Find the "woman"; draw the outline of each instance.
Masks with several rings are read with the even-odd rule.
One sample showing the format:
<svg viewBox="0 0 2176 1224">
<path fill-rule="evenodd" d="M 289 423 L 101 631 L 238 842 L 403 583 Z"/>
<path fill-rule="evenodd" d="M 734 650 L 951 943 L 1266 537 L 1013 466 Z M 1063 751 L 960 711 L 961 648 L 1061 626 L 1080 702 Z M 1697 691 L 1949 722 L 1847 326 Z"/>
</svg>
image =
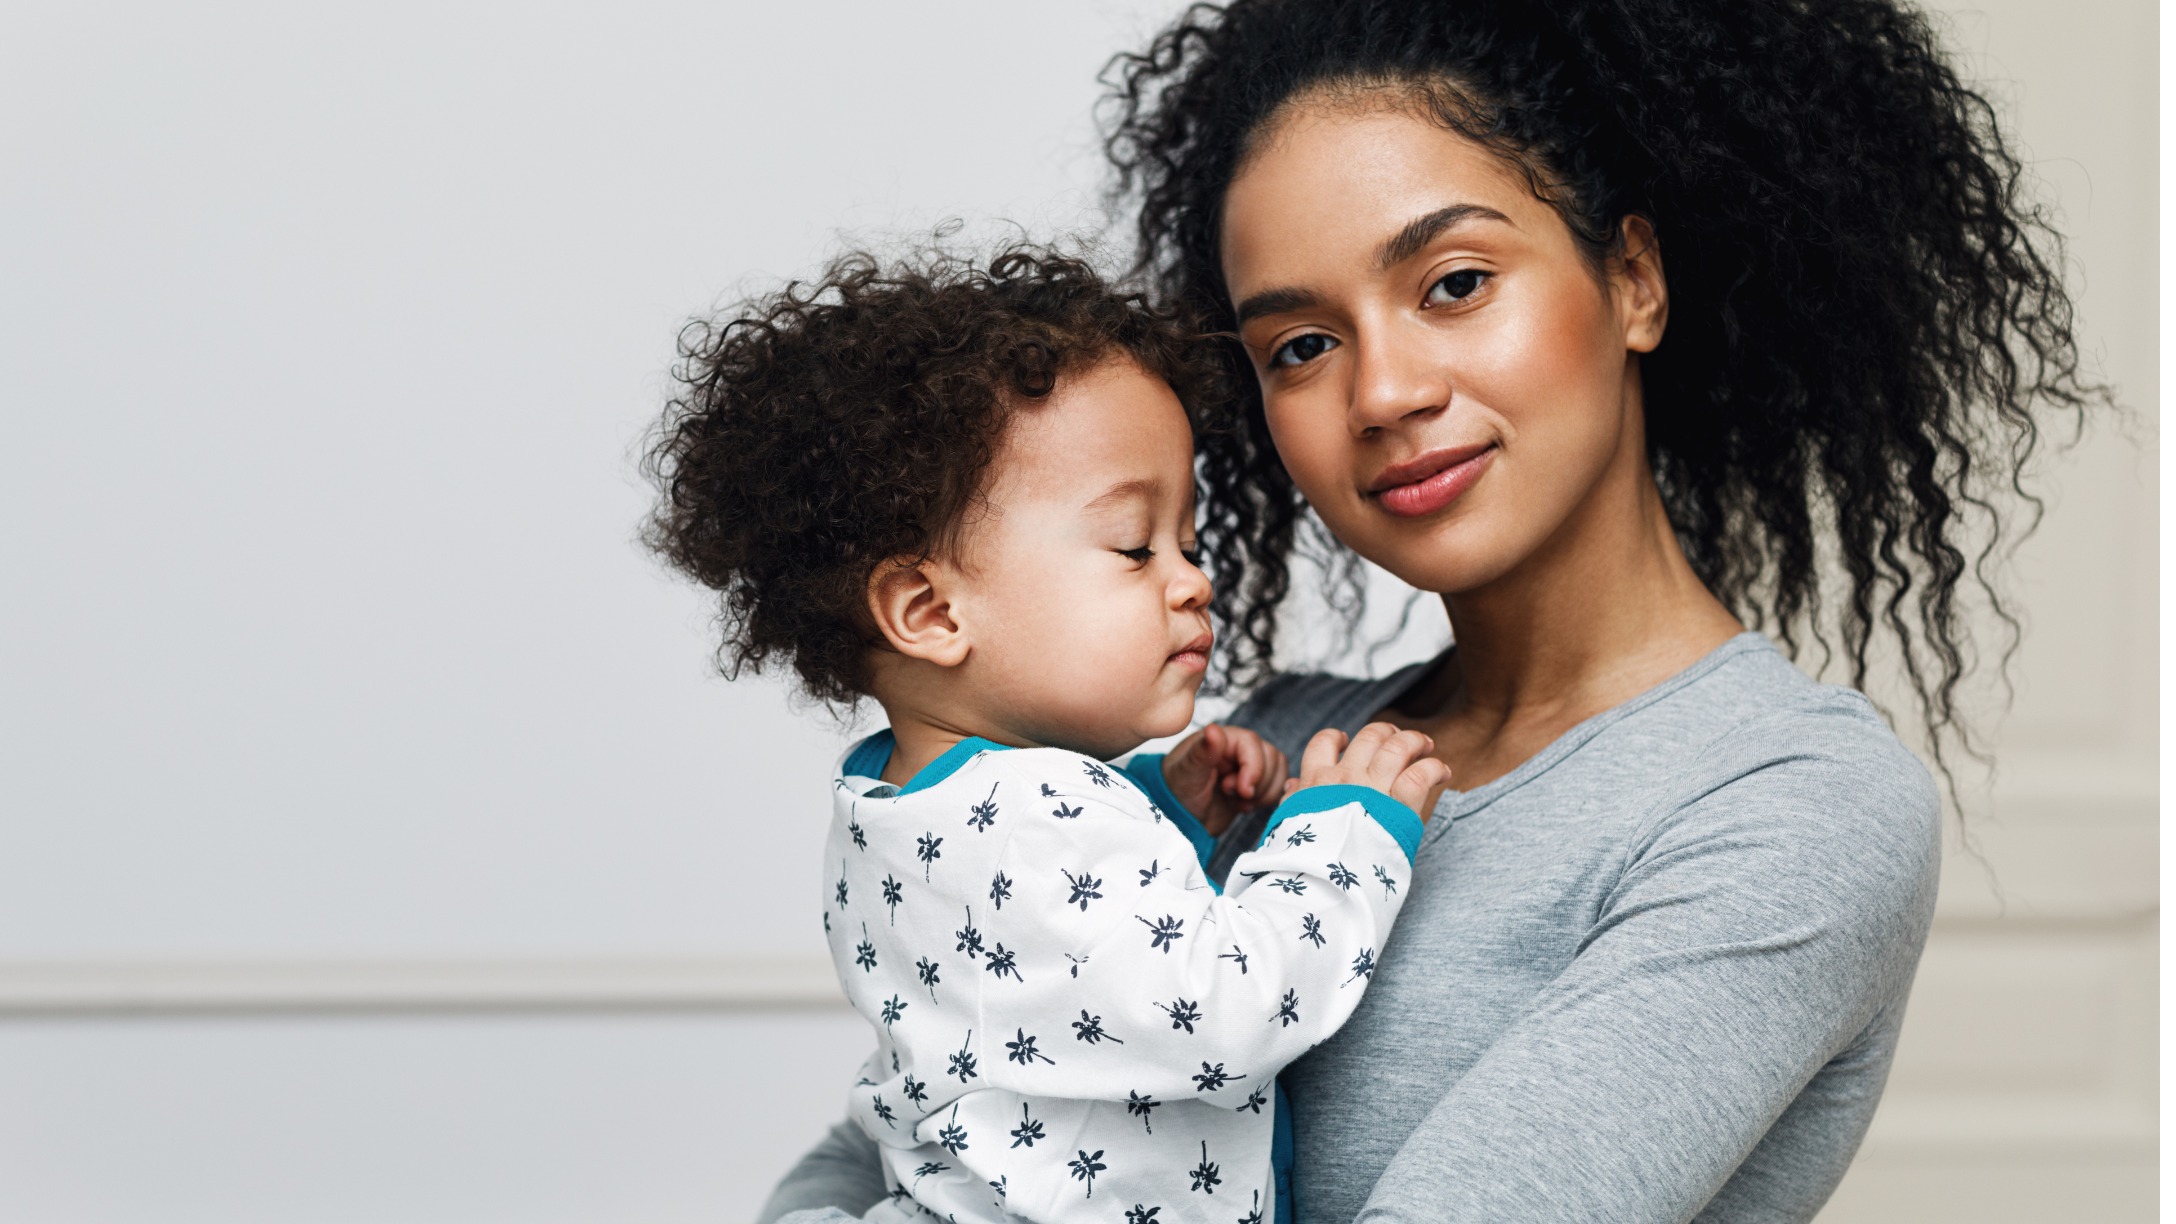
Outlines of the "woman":
<svg viewBox="0 0 2176 1224">
<path fill-rule="evenodd" d="M 1809 1220 L 1841 1178 L 1879 1097 L 1934 902 L 1940 802 L 1929 776 L 1859 694 L 1809 682 L 1749 623 L 1838 646 L 1862 683 L 1878 638 L 1906 670 L 1935 746 L 1960 734 L 1952 697 L 1972 658 L 1956 601 L 1977 568 L 1965 541 L 2003 538 L 1985 489 L 2012 483 L 2037 434 L 2035 403 L 2077 410 L 2099 393 L 2078 381 L 2067 299 L 1984 102 L 1958 84 L 1921 19 L 1884 1 L 1242 0 L 1193 11 L 1117 68 L 1113 160 L 1141 207 L 1142 267 L 1161 291 L 1235 337 L 1231 428 L 1203 436 L 1204 540 L 1240 678 L 1267 668 L 1290 558 L 1310 510 L 1338 543 L 1444 600 L 1456 649 L 1380 681 L 1273 678 L 1234 714 L 1296 755 L 1312 732 L 1381 718 L 1429 733 L 1455 776 L 1417 857 L 1409 905 L 1352 1023 L 1288 1070 L 1301 1220 Z M 864 1139 L 842 1129 L 801 1163 L 765 1213 L 824 1203 L 857 1211 L 882 1195 Z"/>
</svg>

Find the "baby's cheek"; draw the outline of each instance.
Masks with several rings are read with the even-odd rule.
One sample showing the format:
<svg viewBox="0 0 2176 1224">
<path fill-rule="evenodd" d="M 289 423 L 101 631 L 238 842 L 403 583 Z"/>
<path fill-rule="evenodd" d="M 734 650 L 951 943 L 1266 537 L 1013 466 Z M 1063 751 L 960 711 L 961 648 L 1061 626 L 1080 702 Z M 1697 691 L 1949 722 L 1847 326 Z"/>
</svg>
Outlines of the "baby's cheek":
<svg viewBox="0 0 2176 1224">
<path fill-rule="evenodd" d="M 1170 649 L 1160 625 L 1144 626 L 1139 615 L 1129 615 L 1127 609 L 1104 606 L 1092 609 L 1085 602 L 1074 610 L 1074 631 L 1069 642 L 1052 644 L 1051 653 L 1057 666 L 1063 667 L 1073 703 L 1082 716 L 1109 726 L 1132 727 L 1165 695 L 1157 681 Z"/>
</svg>

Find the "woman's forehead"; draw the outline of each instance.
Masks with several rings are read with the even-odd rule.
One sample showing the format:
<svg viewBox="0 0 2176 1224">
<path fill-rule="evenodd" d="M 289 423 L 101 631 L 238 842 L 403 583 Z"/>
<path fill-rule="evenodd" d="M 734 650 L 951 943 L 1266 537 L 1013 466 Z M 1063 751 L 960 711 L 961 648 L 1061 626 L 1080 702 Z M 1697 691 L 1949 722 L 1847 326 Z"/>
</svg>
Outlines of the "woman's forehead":
<svg viewBox="0 0 2176 1224">
<path fill-rule="evenodd" d="M 1536 198 L 1524 174 L 1502 155 L 1404 107 L 1334 105 L 1295 111 L 1279 118 L 1244 164 L 1225 194 L 1220 245 L 1226 280 L 1235 300 L 1266 285 L 1262 278 L 1295 271 L 1315 263 L 1342 268 L 1377 265 L 1393 248 L 1400 233 L 1421 219 L 1455 207 L 1481 211 L 1528 231 L 1561 223 L 1547 204 Z"/>
</svg>

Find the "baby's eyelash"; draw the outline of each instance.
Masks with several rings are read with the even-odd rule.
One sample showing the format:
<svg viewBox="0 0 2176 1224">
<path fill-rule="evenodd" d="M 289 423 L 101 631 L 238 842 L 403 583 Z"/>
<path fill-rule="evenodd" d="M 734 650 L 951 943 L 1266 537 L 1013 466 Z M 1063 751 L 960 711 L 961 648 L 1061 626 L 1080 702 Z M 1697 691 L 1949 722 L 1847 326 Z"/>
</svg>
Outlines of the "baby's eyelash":
<svg viewBox="0 0 2176 1224">
<path fill-rule="evenodd" d="M 1153 559 L 1156 554 L 1152 547 L 1144 546 L 1128 549 L 1118 549 L 1114 551 L 1137 564 L 1144 564 Z M 1202 553 L 1198 546 L 1180 547 L 1179 554 L 1188 564 L 1198 567 L 1202 564 Z"/>
</svg>

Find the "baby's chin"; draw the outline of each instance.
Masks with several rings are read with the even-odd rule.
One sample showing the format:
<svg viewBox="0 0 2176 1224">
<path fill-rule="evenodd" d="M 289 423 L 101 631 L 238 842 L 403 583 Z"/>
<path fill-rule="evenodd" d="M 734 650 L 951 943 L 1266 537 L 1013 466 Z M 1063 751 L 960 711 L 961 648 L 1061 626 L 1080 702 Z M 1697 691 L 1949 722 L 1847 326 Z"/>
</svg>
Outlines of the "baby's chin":
<svg viewBox="0 0 2176 1224">
<path fill-rule="evenodd" d="M 1140 711 L 1132 719 L 1092 728 L 1077 728 L 1042 739 L 1047 745 L 1081 753 L 1099 760 L 1112 760 L 1135 751 L 1147 742 L 1180 734 L 1188 728 L 1194 712 L 1194 696 L 1189 692 L 1183 702 L 1166 700 Z"/>
</svg>

